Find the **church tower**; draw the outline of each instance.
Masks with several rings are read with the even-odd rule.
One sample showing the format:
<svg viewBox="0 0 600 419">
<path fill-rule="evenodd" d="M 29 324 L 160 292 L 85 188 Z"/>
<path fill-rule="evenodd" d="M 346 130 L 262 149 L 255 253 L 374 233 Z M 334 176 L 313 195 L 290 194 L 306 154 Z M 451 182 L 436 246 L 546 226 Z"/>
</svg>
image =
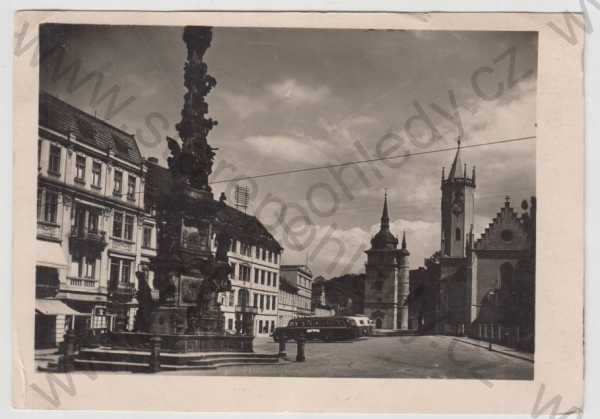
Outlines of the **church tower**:
<svg viewBox="0 0 600 419">
<path fill-rule="evenodd" d="M 408 305 L 404 306 L 409 290 L 409 268 L 408 257 L 409 253 L 406 247 L 406 240 L 403 236 L 402 248 L 398 249 L 398 239 L 390 232 L 387 193 L 385 194 L 380 230 L 371 240 L 371 248 L 366 251 L 367 255 L 364 306 L 365 314 L 375 322 L 376 328 L 391 329 L 408 328 Z"/>
<path fill-rule="evenodd" d="M 459 139 L 456 154 L 447 178 L 445 178 L 444 167 L 442 171 L 441 188 L 442 192 L 441 205 L 441 256 L 452 258 L 465 258 L 467 254 L 466 250 L 469 234 L 474 223 L 474 208 L 475 176 L 475 167 L 472 168 L 471 176 L 467 176 L 467 165 L 462 163 L 461 154 L 461 143 Z"/>
</svg>

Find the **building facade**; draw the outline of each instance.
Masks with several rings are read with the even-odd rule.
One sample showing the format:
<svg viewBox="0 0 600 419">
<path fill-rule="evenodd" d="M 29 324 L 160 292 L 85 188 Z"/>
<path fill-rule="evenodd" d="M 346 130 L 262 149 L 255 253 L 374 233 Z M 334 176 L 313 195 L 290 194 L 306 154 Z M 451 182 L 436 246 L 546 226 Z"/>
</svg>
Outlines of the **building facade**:
<svg viewBox="0 0 600 419">
<path fill-rule="evenodd" d="M 144 163 L 134 137 L 46 93 L 41 93 L 39 97 L 36 288 L 35 342 L 37 348 L 55 346 L 62 341 L 65 331 L 70 328 L 81 334 L 112 329 L 131 329 L 135 310 L 135 271 L 139 267 L 146 220 L 143 207 Z"/>
<path fill-rule="evenodd" d="M 297 316 L 308 316 L 312 315 L 312 290 L 313 274 L 309 267 L 305 265 L 281 265 L 281 277 L 298 289 L 298 295 Z"/>
<path fill-rule="evenodd" d="M 230 292 L 223 293 L 219 296 L 222 310 L 225 315 L 225 329 L 233 334 L 237 330 L 239 319 L 236 315 L 242 307 L 250 306 L 256 309 L 253 332 L 255 336 L 268 336 L 274 329 L 278 323 L 277 309 L 279 301 L 280 261 L 281 255 L 279 250 L 271 250 L 259 245 L 254 245 L 234 239 L 228 256 L 232 270 L 231 276 L 232 288 Z"/>
<path fill-rule="evenodd" d="M 407 298 L 409 294 L 409 266 L 408 259 L 409 253 L 407 249 L 405 236 L 403 236 L 401 249 L 397 248 L 398 240 L 391 232 L 389 226 L 389 216 L 386 192 L 384 202 L 380 230 L 371 241 L 371 248 L 367 250 L 366 277 L 364 285 L 364 313 L 375 323 L 375 327 L 381 329 L 408 329 L 409 325 L 408 319 L 409 311 Z"/>
<path fill-rule="evenodd" d="M 293 284 L 289 282 L 282 275 L 279 285 L 278 312 L 278 318 L 277 327 L 284 327 L 288 325 L 289 321 L 297 317 L 298 317 L 298 308 L 300 303 L 299 288 Z"/>
</svg>

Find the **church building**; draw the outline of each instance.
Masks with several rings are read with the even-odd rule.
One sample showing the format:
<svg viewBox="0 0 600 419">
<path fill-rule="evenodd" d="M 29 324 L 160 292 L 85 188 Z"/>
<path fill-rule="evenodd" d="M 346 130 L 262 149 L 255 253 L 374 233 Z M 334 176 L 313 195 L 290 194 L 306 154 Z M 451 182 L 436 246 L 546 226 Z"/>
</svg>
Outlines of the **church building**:
<svg viewBox="0 0 600 419">
<path fill-rule="evenodd" d="M 408 259 L 409 253 L 407 249 L 405 234 L 403 237 L 400 250 L 398 247 L 398 239 L 390 232 L 387 193 L 385 194 L 380 230 L 371 240 L 371 248 L 367 250 L 366 277 L 364 284 L 364 313 L 375 323 L 375 327 L 379 329 L 401 329 L 405 330 L 409 328 L 409 309 L 407 301 L 409 290 L 409 266 Z"/>
<path fill-rule="evenodd" d="M 536 202 L 534 197 L 530 203 L 523 201 L 521 215 L 510 205 L 510 197 L 506 197 L 504 204 L 480 237 L 476 241 L 473 233 L 476 179 L 474 166 L 468 176 L 467 165 L 462 163 L 460 141 L 452 165 L 447 177 L 442 169 L 441 190 L 441 229 L 440 250 L 427 260 L 425 266 L 411 273 L 410 296 L 412 323 L 423 333 L 432 332 L 455 335 L 466 335 L 499 342 L 529 350 L 533 347 L 534 327 L 535 267 L 535 236 Z"/>
</svg>

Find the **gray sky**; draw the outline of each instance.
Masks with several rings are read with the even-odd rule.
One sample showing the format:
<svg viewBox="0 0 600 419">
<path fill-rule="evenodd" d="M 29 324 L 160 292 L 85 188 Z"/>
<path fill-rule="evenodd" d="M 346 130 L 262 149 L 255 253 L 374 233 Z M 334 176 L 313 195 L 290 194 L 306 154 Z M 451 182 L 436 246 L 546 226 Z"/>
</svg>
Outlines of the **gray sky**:
<svg viewBox="0 0 600 419">
<path fill-rule="evenodd" d="M 214 28 L 213 44 L 204 57 L 218 84 L 208 97 L 210 115 L 220 123 L 209 135 L 209 144 L 219 148 L 211 181 L 333 164 L 397 154 L 453 147 L 462 126 L 464 145 L 535 135 L 536 106 L 537 34 L 518 32 L 452 32 Z M 379 221 L 385 187 L 388 191 L 393 233 L 400 236 L 405 228 L 413 269 L 439 248 L 440 183 L 441 167 L 451 165 L 453 150 L 397 160 L 335 169 L 337 176 L 326 169 L 246 181 L 254 192 L 249 212 L 258 215 L 285 247 L 283 263 L 309 263 L 316 274 L 331 275 L 364 270 L 364 250 Z M 163 164 L 167 155 L 165 135 L 176 136 L 174 125 L 179 121 L 183 95 L 183 67 L 186 53 L 180 27 L 75 27 L 41 40 L 63 46 L 64 56 L 54 50 L 40 67 L 41 87 L 53 94 L 136 135 L 144 157 L 157 157 Z M 463 162 L 477 167 L 476 233 L 480 233 L 503 204 L 505 195 L 511 195 L 514 206 L 535 193 L 535 141 L 527 141 L 473 148 L 463 151 Z M 97 99 L 115 85 L 119 89 L 112 115 L 107 114 L 109 99 Z M 417 116 L 420 107 L 442 137 L 430 142 L 431 130 Z M 103 74 L 96 99 L 93 94 L 99 74 Z M 212 185 L 217 197 L 227 184 Z M 69 64 L 80 63 L 78 76 L 73 80 L 74 68 Z M 280 202 L 289 204 L 282 213 Z"/>
</svg>

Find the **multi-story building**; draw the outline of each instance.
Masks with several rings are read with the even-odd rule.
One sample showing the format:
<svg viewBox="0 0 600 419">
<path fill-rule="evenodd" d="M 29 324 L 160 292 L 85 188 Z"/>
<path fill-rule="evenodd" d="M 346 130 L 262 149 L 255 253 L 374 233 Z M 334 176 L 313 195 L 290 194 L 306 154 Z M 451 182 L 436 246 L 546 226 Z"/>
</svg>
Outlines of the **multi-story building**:
<svg viewBox="0 0 600 419">
<path fill-rule="evenodd" d="M 278 312 L 278 316 L 277 327 L 283 327 L 287 326 L 290 320 L 298 317 L 298 307 L 300 298 L 298 292 L 299 288 L 293 284 L 288 282 L 282 275 L 279 285 Z"/>
<path fill-rule="evenodd" d="M 298 316 L 308 316 L 312 315 L 312 288 L 313 276 L 309 267 L 305 265 L 281 265 L 281 276 L 285 279 L 287 283 L 291 284 L 298 289 L 298 299 L 297 312 Z"/>
<path fill-rule="evenodd" d="M 255 336 L 263 336 L 272 333 L 277 323 L 278 294 L 280 278 L 280 251 L 277 247 L 269 249 L 257 244 L 253 245 L 248 242 L 234 239 L 228 254 L 230 264 L 232 268 L 231 278 L 232 284 L 232 291 L 220 294 L 221 308 L 225 315 L 225 327 L 227 331 L 234 332 L 239 326 L 235 323 L 240 320 L 236 316 L 244 306 L 250 306 L 256 309 L 253 332 Z M 242 214 L 246 217 L 252 216 Z M 232 208 L 232 210 L 242 213 Z"/>
<path fill-rule="evenodd" d="M 232 290 L 218 295 L 225 318 L 225 330 L 231 333 L 238 333 L 239 329 L 244 333 L 252 333 L 256 336 L 266 336 L 274 330 L 277 320 L 278 296 L 282 247 L 257 218 L 227 205 L 224 200 L 217 201 L 211 200 L 206 205 L 219 205 L 219 216 L 232 232 L 232 241 L 228 256 L 232 271 L 230 278 L 232 283 Z M 172 179 L 170 171 L 159 165 L 155 159 L 148 159 L 147 166 L 148 170 L 146 186 L 146 208 L 148 225 L 151 225 L 153 207 L 162 190 L 170 190 Z M 243 312 L 253 312 L 255 316 L 252 331 L 243 330 L 241 316 Z M 212 251 L 217 251 L 214 235 L 211 239 Z M 145 249 L 142 249 L 142 256 L 145 256 Z"/>
<path fill-rule="evenodd" d="M 144 164 L 139 149 L 133 136 L 46 93 L 39 95 L 38 183 L 37 198 L 36 322 L 36 347 L 52 347 L 62 341 L 66 329 L 72 328 L 82 333 L 97 329 L 129 329 L 133 325 L 135 282 L 135 272 L 141 260 L 141 247 L 153 224 L 145 217 L 143 208 Z"/>
</svg>

